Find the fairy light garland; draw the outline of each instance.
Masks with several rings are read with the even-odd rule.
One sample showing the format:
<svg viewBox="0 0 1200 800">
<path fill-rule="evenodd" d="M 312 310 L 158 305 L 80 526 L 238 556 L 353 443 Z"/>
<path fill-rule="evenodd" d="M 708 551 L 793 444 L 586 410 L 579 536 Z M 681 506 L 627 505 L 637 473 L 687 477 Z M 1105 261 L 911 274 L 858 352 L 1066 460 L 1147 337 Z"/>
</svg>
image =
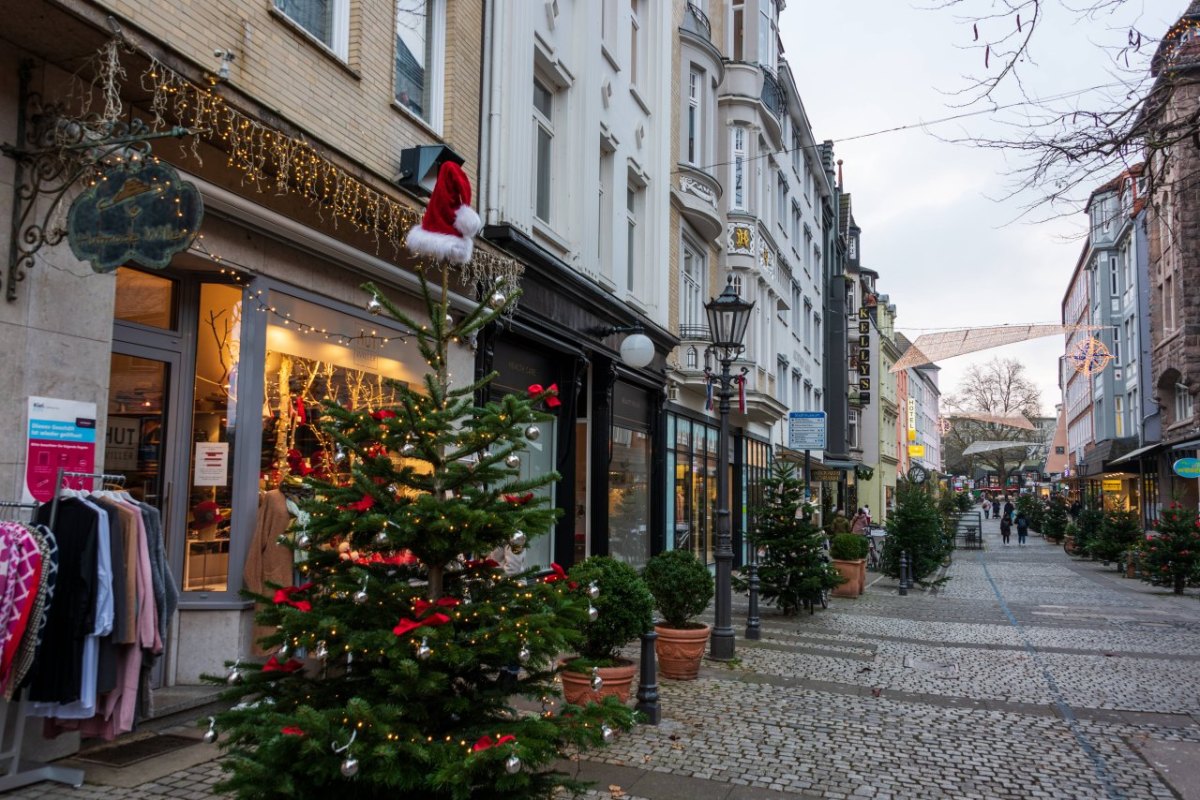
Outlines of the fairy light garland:
<svg viewBox="0 0 1200 800">
<path fill-rule="evenodd" d="M 269 127 L 236 109 L 210 87 L 195 84 L 147 53 L 150 63 L 139 79 L 141 88 L 150 94 L 151 128 L 158 130 L 178 125 L 198 132 L 185 152 L 202 164 L 198 141 L 202 138 L 226 153 L 226 165 L 241 172 L 243 185 L 249 184 L 259 193 L 297 194 L 315 207 L 322 222 L 329 216 L 335 229 L 342 223 L 374 239 L 377 254 L 382 242 L 390 243 L 396 256 L 400 254 L 407 231 L 420 222 L 422 212 L 403 204 L 372 187 L 320 153 L 312 143 Z M 498 282 L 513 286 L 517 285 L 525 267 L 514 259 L 476 250 L 471 261 L 463 267 L 463 280 L 474 286 L 479 300 Z M 117 80 L 123 72 L 108 72 L 105 79 L 109 83 Z M 112 93 L 106 82 L 105 96 Z M 115 41 L 106 47 L 116 48 Z"/>
</svg>

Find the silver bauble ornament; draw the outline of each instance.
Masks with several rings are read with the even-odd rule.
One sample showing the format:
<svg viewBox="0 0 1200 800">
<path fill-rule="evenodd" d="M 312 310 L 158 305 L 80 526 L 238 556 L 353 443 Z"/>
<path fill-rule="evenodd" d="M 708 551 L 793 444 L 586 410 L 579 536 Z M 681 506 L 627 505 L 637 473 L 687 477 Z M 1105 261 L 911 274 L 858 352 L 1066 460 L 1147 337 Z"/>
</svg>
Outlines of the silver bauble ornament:
<svg viewBox="0 0 1200 800">
<path fill-rule="evenodd" d="M 355 593 L 352 597 L 354 604 L 362 605 L 368 602 L 369 596 L 365 590 L 361 589 Z"/>
<path fill-rule="evenodd" d="M 296 542 L 297 546 L 301 549 L 308 549 L 311 544 L 311 537 L 306 533 L 302 533 L 297 537 Z"/>
<path fill-rule="evenodd" d="M 524 531 L 518 530 L 511 535 L 509 542 L 511 549 L 515 552 L 520 552 L 525 546 L 528 538 Z"/>
<path fill-rule="evenodd" d="M 536 441 L 540 436 L 540 428 L 535 425 L 530 425 L 525 430 L 525 437 L 530 441 Z"/>
<path fill-rule="evenodd" d="M 414 453 L 416 448 L 414 444 L 410 442 L 406 442 L 401 446 L 400 451 L 401 455 L 406 456 L 410 456 Z"/>
<path fill-rule="evenodd" d="M 597 599 L 600 595 L 600 590 L 597 584 L 594 581 L 589 583 L 587 590 L 587 596 L 591 599 Z"/>
<path fill-rule="evenodd" d="M 602 738 L 605 743 L 611 743 L 615 736 L 614 730 L 606 724 L 602 724 L 601 728 Z"/>
<path fill-rule="evenodd" d="M 527 646 L 523 644 L 518 653 L 518 660 L 520 664 L 527 664 L 531 657 L 531 652 Z"/>
<path fill-rule="evenodd" d="M 384 307 L 377 295 L 373 295 L 366 305 L 366 310 L 373 315 L 379 315 L 384 309 Z"/>
<path fill-rule="evenodd" d="M 386 530 L 381 530 L 374 536 L 374 543 L 378 546 L 382 546 L 387 545 L 390 541 Z"/>
<path fill-rule="evenodd" d="M 345 462 L 347 455 L 344 449 L 341 445 L 335 447 L 333 458 L 334 463 L 339 464 Z"/>
<path fill-rule="evenodd" d="M 319 640 L 313 654 L 317 659 L 324 660 L 328 658 L 329 652 L 325 640 Z"/>
<path fill-rule="evenodd" d="M 521 761 L 517 755 L 513 754 L 508 757 L 505 763 L 505 769 L 508 774 L 515 774 L 521 770 Z"/>
<path fill-rule="evenodd" d="M 599 613 L 598 609 L 590 604 L 589 603 L 588 612 L 588 616 L 589 622 L 594 622 L 598 619 Z"/>
<path fill-rule="evenodd" d="M 226 681 L 228 685 L 236 685 L 242 682 L 243 676 L 240 666 L 240 661 L 231 666 L 227 675 Z"/>
<path fill-rule="evenodd" d="M 590 683 L 592 691 L 597 692 L 602 688 L 604 682 L 602 677 L 600 676 L 598 667 L 593 667 Z"/>
<path fill-rule="evenodd" d="M 351 778 L 357 775 L 359 768 L 359 763 L 353 756 L 347 755 L 341 764 L 340 769 L 341 773 L 344 777 Z"/>
<path fill-rule="evenodd" d="M 279 650 L 279 655 L 285 657 L 289 654 L 290 650 L 290 644 L 286 637 L 280 645 Z"/>
<path fill-rule="evenodd" d="M 454 327 L 455 321 L 452 315 L 448 314 L 445 317 L 445 324 L 448 329 L 452 329 Z"/>
<path fill-rule="evenodd" d="M 504 463 L 508 468 L 515 469 L 519 467 L 521 462 L 519 456 L 515 453 L 510 453 L 505 459 Z"/>
<path fill-rule="evenodd" d="M 429 647 L 427 638 L 423 638 L 416 651 L 416 657 L 420 660 L 428 660 L 432 654 L 432 648 Z"/>
<path fill-rule="evenodd" d="M 218 738 L 218 733 L 216 729 L 214 717 L 209 717 L 209 726 L 205 733 L 203 734 L 202 739 L 205 743 L 210 744 L 215 743 Z"/>
<path fill-rule="evenodd" d="M 501 291 L 496 291 L 489 297 L 489 305 L 493 310 L 497 310 L 503 307 L 507 301 L 506 297 Z"/>
</svg>

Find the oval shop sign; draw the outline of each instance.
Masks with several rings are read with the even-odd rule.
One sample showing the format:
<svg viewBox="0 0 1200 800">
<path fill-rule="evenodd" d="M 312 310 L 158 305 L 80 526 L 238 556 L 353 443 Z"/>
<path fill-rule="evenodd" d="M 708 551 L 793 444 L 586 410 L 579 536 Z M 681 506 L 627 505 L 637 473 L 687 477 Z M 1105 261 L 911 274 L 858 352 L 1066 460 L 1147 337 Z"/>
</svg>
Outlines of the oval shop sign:
<svg viewBox="0 0 1200 800">
<path fill-rule="evenodd" d="M 1181 477 L 1188 478 L 1200 478 L 1200 459 L 1194 458 L 1182 458 L 1175 461 L 1173 465 L 1173 471 Z"/>
</svg>

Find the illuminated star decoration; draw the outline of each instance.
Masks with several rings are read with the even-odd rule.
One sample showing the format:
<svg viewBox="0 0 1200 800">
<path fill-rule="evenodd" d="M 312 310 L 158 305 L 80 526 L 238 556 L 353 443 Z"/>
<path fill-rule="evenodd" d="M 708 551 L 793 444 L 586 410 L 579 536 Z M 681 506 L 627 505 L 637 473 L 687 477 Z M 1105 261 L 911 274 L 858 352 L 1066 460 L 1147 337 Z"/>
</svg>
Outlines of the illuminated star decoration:
<svg viewBox="0 0 1200 800">
<path fill-rule="evenodd" d="M 1085 375 L 1093 375 L 1102 371 L 1112 359 L 1112 355 L 1101 341 L 1094 337 L 1090 337 L 1077 343 L 1067 357 L 1074 368 L 1078 373 Z"/>
</svg>

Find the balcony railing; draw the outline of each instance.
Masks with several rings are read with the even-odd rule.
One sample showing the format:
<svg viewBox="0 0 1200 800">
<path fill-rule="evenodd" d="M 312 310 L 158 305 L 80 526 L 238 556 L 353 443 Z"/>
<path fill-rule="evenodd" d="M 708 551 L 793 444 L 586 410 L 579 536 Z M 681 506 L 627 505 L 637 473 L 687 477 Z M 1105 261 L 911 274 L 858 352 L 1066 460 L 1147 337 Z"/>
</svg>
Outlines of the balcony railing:
<svg viewBox="0 0 1200 800">
<path fill-rule="evenodd" d="M 761 96 L 761 100 L 770 112 L 777 118 L 781 118 L 786 108 L 786 95 L 781 84 L 773 71 L 763 66 L 763 73 L 764 77 Z"/>
<path fill-rule="evenodd" d="M 703 37 L 707 40 L 711 41 L 711 25 L 709 20 L 705 13 L 689 1 L 686 5 L 685 14 L 683 20 L 682 29 L 689 31 Z"/>
<path fill-rule="evenodd" d="M 681 324 L 679 334 L 681 340 L 688 341 L 710 341 L 709 333 L 707 325 L 685 324 Z"/>
</svg>

